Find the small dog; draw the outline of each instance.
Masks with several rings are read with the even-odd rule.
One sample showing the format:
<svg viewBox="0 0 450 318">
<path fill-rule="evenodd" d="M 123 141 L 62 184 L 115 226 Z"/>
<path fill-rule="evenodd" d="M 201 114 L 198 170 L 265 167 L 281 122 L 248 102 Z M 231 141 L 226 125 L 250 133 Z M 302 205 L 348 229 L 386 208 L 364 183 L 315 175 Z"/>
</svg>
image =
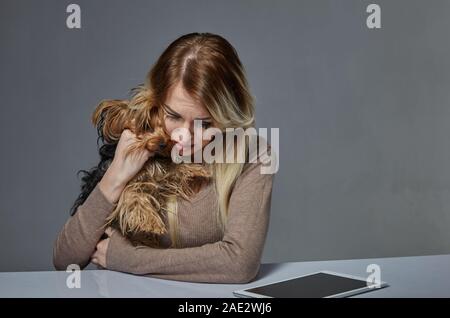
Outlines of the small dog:
<svg viewBox="0 0 450 318">
<path fill-rule="evenodd" d="M 193 186 L 210 181 L 212 176 L 210 165 L 195 163 L 176 163 L 172 161 L 171 152 L 175 143 L 165 131 L 163 121 L 163 110 L 159 107 L 147 107 L 143 109 L 133 109 L 126 100 L 104 100 L 97 106 L 92 117 L 92 122 L 103 135 L 105 142 L 117 144 L 124 129 L 129 129 L 136 134 L 138 141 L 130 146 L 127 150 L 127 155 L 144 148 L 156 154 L 148 160 L 134 178 L 130 180 L 124 189 L 113 211 L 107 219 L 105 227 L 111 226 L 117 229 L 134 243 L 139 243 L 150 246 L 159 247 L 159 236 L 168 232 L 164 219 L 167 215 L 167 200 L 171 197 L 181 197 L 188 200 L 190 196 L 194 194 Z"/>
</svg>

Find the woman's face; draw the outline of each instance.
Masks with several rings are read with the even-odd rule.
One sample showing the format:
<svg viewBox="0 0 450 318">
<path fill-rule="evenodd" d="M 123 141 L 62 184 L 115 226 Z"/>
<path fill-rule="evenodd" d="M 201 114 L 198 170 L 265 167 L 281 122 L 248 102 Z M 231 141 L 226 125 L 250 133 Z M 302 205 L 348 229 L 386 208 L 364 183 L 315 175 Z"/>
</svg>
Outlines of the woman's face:
<svg viewBox="0 0 450 318">
<path fill-rule="evenodd" d="M 179 81 L 169 93 L 163 107 L 164 111 L 164 120 L 167 132 L 173 140 L 178 143 L 174 146 L 179 148 L 179 154 L 183 156 L 192 155 L 194 154 L 194 120 L 202 120 L 200 129 L 195 132 L 195 134 L 200 134 L 208 128 L 213 127 L 213 120 L 207 109 L 199 103 L 192 99 L 184 89 Z M 202 140 L 201 150 L 211 141 L 209 140 Z M 174 130 L 178 128 L 186 128 L 179 130 Z"/>
</svg>

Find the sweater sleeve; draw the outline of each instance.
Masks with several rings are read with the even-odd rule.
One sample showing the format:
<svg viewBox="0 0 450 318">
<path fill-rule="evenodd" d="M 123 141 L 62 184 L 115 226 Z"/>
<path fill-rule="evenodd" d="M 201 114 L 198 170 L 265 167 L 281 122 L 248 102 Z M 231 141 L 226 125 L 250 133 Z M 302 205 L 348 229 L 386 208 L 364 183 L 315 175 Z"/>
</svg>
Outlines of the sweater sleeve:
<svg viewBox="0 0 450 318">
<path fill-rule="evenodd" d="M 259 271 L 262 254 L 269 224 L 272 189 L 274 174 L 260 174 L 261 162 L 250 164 L 237 180 L 234 188 L 230 197 L 229 213 L 222 240 L 197 247 L 160 249 L 141 245 L 133 246 L 129 240 L 116 231 L 110 238 L 106 256 L 106 267 L 111 270 L 172 280 L 214 283 L 246 283 L 255 279 Z"/>
<path fill-rule="evenodd" d="M 68 219 L 59 233 L 54 243 L 53 252 L 53 261 L 54 267 L 58 270 L 66 270 L 67 266 L 71 264 L 78 264 L 82 269 L 89 264 L 91 256 L 94 252 L 97 244 L 104 232 L 103 226 L 107 217 L 114 210 L 114 204 L 107 200 L 103 193 L 97 184 L 83 204 L 78 207 L 76 213 Z"/>
</svg>

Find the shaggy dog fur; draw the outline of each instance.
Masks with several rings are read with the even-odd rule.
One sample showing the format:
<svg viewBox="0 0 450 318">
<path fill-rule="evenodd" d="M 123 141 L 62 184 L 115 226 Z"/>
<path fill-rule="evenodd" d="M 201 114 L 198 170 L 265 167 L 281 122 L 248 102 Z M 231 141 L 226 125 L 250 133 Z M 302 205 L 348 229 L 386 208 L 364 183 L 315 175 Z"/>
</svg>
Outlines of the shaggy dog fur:
<svg viewBox="0 0 450 318">
<path fill-rule="evenodd" d="M 137 135 L 138 140 L 127 149 L 127 155 L 133 155 L 133 152 L 146 148 L 150 151 L 156 153 L 144 165 L 140 171 L 130 180 L 124 189 L 113 211 L 107 219 L 105 226 L 111 226 L 119 230 L 133 242 L 151 246 L 159 246 L 159 236 L 168 232 L 165 220 L 167 216 L 167 200 L 171 197 L 181 197 L 188 200 L 194 192 L 193 188 L 211 180 L 211 171 L 209 165 L 196 163 L 174 163 L 171 157 L 171 150 L 175 143 L 165 131 L 163 117 L 163 110 L 159 107 L 154 107 L 144 110 L 135 110 L 131 108 L 126 100 L 107 100 L 101 102 L 96 108 L 92 117 L 92 121 L 103 134 L 105 141 L 117 144 L 124 129 L 129 129 Z"/>
</svg>

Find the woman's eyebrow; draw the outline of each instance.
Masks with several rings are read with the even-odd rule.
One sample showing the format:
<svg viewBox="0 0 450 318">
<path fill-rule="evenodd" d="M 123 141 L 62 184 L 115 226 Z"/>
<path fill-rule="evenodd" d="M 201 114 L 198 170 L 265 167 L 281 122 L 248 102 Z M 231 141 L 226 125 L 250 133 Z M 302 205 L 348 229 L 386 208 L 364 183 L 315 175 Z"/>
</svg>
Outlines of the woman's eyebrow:
<svg viewBox="0 0 450 318">
<path fill-rule="evenodd" d="M 207 116 L 209 117 L 200 118 L 196 118 L 193 120 L 207 120 L 211 118 L 212 117 Z"/>
<path fill-rule="evenodd" d="M 171 107 L 164 103 L 163 104 L 167 109 L 168 107 L 169 112 L 173 114 L 174 115 L 181 117 L 182 117 L 181 115 L 174 111 Z"/>
<path fill-rule="evenodd" d="M 168 105 L 164 103 L 162 104 L 166 107 L 167 107 L 170 112 L 177 116 L 182 117 L 180 114 L 175 111 Z M 211 118 L 209 115 L 208 117 L 200 118 L 195 118 L 195 120 L 206 120 Z"/>
</svg>

